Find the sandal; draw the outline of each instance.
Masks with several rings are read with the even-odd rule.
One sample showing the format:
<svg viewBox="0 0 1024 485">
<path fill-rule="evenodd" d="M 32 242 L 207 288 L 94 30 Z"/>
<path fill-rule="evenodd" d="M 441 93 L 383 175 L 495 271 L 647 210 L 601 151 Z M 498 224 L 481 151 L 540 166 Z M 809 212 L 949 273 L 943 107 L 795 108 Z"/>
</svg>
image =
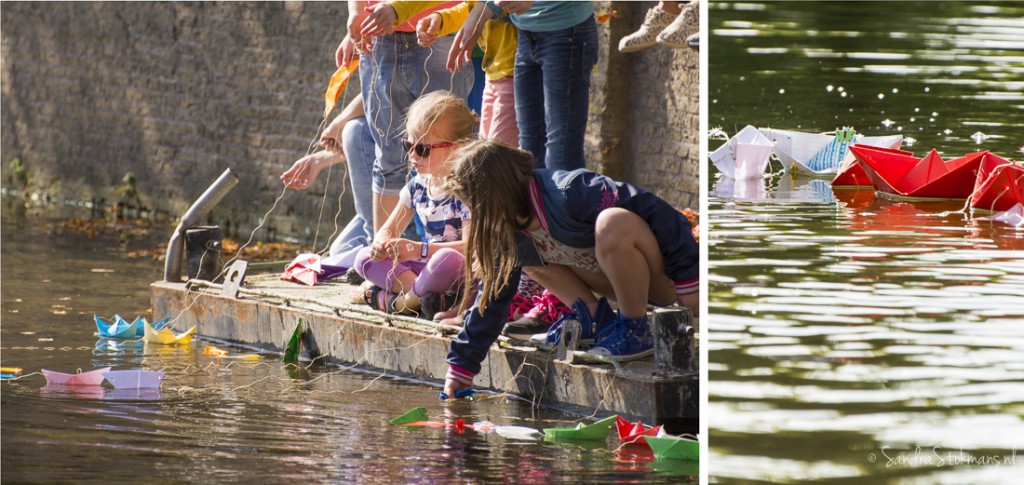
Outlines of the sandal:
<svg viewBox="0 0 1024 485">
<path fill-rule="evenodd" d="M 378 286 L 372 286 L 363 292 L 363 298 L 365 303 L 373 309 L 388 314 L 395 314 L 400 313 L 394 309 L 396 301 L 400 295 L 387 292 Z"/>
</svg>

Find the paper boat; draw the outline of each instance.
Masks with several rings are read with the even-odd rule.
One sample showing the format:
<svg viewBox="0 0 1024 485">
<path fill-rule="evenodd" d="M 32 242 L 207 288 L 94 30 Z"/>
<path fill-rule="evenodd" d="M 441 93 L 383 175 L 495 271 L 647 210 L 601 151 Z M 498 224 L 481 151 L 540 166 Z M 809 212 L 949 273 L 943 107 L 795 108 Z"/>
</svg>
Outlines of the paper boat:
<svg viewBox="0 0 1024 485">
<path fill-rule="evenodd" d="M 760 178 L 767 168 L 772 149 L 772 143 L 753 126 L 748 125 L 708 156 L 724 176 L 736 180 L 742 180 Z"/>
<path fill-rule="evenodd" d="M 699 461 L 699 441 L 668 435 L 663 435 L 661 436 L 649 436 L 645 437 L 647 443 L 654 453 L 657 458 Z"/>
<path fill-rule="evenodd" d="M 1024 226 L 1024 204 L 1017 204 L 1005 211 L 997 213 L 987 217 L 980 217 L 979 220 L 986 220 L 1006 223 L 1018 228 Z"/>
<path fill-rule="evenodd" d="M 419 421 L 427 421 L 429 418 L 425 407 L 416 407 L 402 415 L 390 420 L 388 424 L 397 425 L 403 425 Z"/>
<path fill-rule="evenodd" d="M 660 425 L 652 427 L 644 426 L 640 421 L 632 423 L 618 416 L 616 418 L 616 426 L 621 443 L 632 443 L 642 445 L 646 444 L 645 437 L 652 436 L 656 436 L 662 428 Z"/>
<path fill-rule="evenodd" d="M 169 328 L 164 328 L 158 331 L 154 329 L 147 321 L 144 325 L 145 330 L 144 339 L 147 344 L 180 345 L 189 345 L 196 330 L 196 326 L 194 326 L 182 334 L 177 335 Z"/>
<path fill-rule="evenodd" d="M 165 373 L 161 371 L 131 370 L 124 370 L 120 371 L 107 371 L 102 374 L 115 388 L 120 389 L 159 388 Z"/>
<path fill-rule="evenodd" d="M 872 137 L 857 134 L 851 129 L 836 130 L 835 134 L 819 134 L 764 128 L 759 130 L 774 144 L 774 152 L 787 169 L 795 167 L 799 172 L 818 177 L 833 177 L 845 160 L 851 157 L 849 147 L 855 144 L 896 149 L 902 144 L 903 135 L 877 136 Z"/>
<path fill-rule="evenodd" d="M 834 187 L 844 187 L 848 188 L 863 187 L 873 187 L 873 183 L 864 168 L 861 161 L 855 156 L 845 158 L 841 164 L 836 175 L 831 184 Z M 880 151 L 888 151 L 895 154 L 909 156 L 913 156 L 912 152 L 895 149 L 889 149 L 882 147 L 874 147 Z"/>
<path fill-rule="evenodd" d="M 539 440 L 543 438 L 544 434 L 537 430 L 532 428 L 521 426 L 497 426 L 494 430 L 496 434 L 507 439 L 532 440 Z"/>
<path fill-rule="evenodd" d="M 100 337 L 107 338 L 127 339 L 136 338 L 136 334 L 140 330 L 141 319 L 137 317 L 131 324 L 118 315 L 115 315 L 113 322 L 109 322 L 94 314 L 94 320 Z"/>
<path fill-rule="evenodd" d="M 300 317 L 285 346 L 285 351 L 283 357 L 283 362 L 293 362 L 297 361 L 301 344 L 302 326 L 302 320 Z"/>
<path fill-rule="evenodd" d="M 103 373 L 110 371 L 111 367 L 106 367 L 86 372 L 82 372 L 75 374 L 70 374 L 41 369 L 49 385 L 76 386 L 100 386 L 104 379 Z"/>
<path fill-rule="evenodd" d="M 971 208 L 997 212 L 1006 211 L 1018 204 L 1024 204 L 1024 165 L 1014 163 L 996 155 L 986 152 L 980 164 L 971 198 Z"/>
<path fill-rule="evenodd" d="M 862 162 L 864 168 L 876 190 L 882 193 L 912 199 L 965 199 L 970 196 L 979 166 L 983 158 L 989 152 L 976 152 L 945 162 L 934 148 L 925 158 L 917 158 L 894 150 L 880 150 L 871 146 L 855 145 L 849 148 L 856 158 Z"/>
<path fill-rule="evenodd" d="M 546 437 L 550 438 L 584 440 L 602 440 L 606 438 L 617 416 L 612 416 L 588 425 L 580 423 L 574 428 L 548 428 L 543 430 Z"/>
<path fill-rule="evenodd" d="M 165 318 L 155 321 L 149 324 L 152 328 L 158 332 L 164 329 L 169 324 L 170 318 L 166 316 Z M 145 333 L 145 324 L 148 323 L 145 318 L 142 318 L 142 323 L 138 326 L 136 337 L 144 337 Z"/>
</svg>

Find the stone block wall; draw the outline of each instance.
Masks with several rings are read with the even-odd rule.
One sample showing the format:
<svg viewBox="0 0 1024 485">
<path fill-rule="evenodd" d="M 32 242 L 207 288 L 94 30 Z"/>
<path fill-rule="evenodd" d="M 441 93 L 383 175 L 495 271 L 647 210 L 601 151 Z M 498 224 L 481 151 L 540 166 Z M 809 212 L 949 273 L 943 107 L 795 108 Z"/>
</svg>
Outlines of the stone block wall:
<svg viewBox="0 0 1024 485">
<path fill-rule="evenodd" d="M 342 225 L 353 213 L 343 166 L 336 166 L 328 182 L 325 172 L 309 190 L 284 192 L 278 176 L 315 141 L 323 110 L 323 92 L 334 67 L 333 53 L 345 31 L 346 8 L 344 2 L 228 3 L 195 3 L 11 2 L 0 13 L 0 77 L 0 161 L 6 182 L 9 161 L 18 156 L 26 163 L 36 189 L 73 198 L 116 199 L 114 188 L 128 170 L 135 174 L 145 203 L 178 215 L 228 166 L 240 174 L 241 182 L 215 210 L 211 222 L 243 229 L 250 228 L 278 201 L 267 223 L 277 234 L 303 237 L 315 233 L 319 217 L 321 237 L 330 231 L 340 202 Z M 591 167 L 646 187 L 680 207 L 697 207 L 697 52 L 659 47 L 628 56 L 617 53 L 617 39 L 639 26 L 645 10 L 655 3 L 594 3 L 599 10 L 616 9 L 620 15 L 602 28 L 601 57 L 594 76 L 587 148 Z M 359 92 L 355 79 L 346 91 L 346 100 Z"/>
</svg>

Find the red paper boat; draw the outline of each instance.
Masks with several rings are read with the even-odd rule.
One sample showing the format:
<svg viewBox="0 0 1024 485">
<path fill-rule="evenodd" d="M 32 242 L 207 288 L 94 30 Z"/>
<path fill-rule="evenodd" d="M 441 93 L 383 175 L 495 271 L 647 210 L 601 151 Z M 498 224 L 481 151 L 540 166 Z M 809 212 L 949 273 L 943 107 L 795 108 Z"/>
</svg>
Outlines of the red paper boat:
<svg viewBox="0 0 1024 485">
<path fill-rule="evenodd" d="M 854 156 L 845 160 L 840 166 L 835 177 L 831 183 L 833 187 L 869 187 L 873 186 L 871 179 L 863 167 L 862 163 L 858 157 Z M 908 156 L 912 157 L 912 152 L 895 149 L 890 149 L 868 145 L 862 145 L 878 151 Z"/>
<path fill-rule="evenodd" d="M 1008 210 L 1018 203 L 1024 204 L 1024 166 L 1009 161 L 996 155 L 986 152 L 980 165 L 971 199 L 971 208 L 1000 212 Z"/>
<path fill-rule="evenodd" d="M 922 159 L 889 150 L 882 150 L 861 145 L 855 145 L 850 147 L 853 154 L 861 163 L 876 190 L 886 194 L 915 199 L 967 199 L 971 194 L 978 169 L 983 157 L 989 152 L 976 152 L 948 161 L 943 161 L 940 155 L 934 149 Z"/>
<path fill-rule="evenodd" d="M 616 418 L 616 425 L 621 443 L 632 443 L 647 446 L 644 436 L 656 436 L 661 429 L 661 425 L 650 427 L 645 427 L 640 421 L 632 423 L 618 416 Z"/>
</svg>

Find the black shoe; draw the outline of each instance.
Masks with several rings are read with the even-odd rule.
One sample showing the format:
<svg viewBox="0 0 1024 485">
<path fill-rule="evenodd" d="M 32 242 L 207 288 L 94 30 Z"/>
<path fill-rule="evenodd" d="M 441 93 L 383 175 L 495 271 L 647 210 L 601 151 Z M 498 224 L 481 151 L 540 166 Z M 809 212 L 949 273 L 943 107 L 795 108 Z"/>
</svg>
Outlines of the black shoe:
<svg viewBox="0 0 1024 485">
<path fill-rule="evenodd" d="M 420 311 L 421 317 L 428 320 L 432 320 L 435 315 L 440 312 L 449 310 L 458 304 L 459 295 L 455 293 L 443 293 L 429 292 L 420 297 Z"/>
<path fill-rule="evenodd" d="M 355 268 L 350 268 L 345 274 L 345 281 L 350 284 L 355 285 L 361 285 L 365 281 L 363 277 L 359 275 Z"/>
<path fill-rule="evenodd" d="M 508 323 L 501 333 L 507 337 L 525 341 L 529 341 L 531 336 L 538 334 L 543 334 L 547 332 L 552 325 L 539 319 L 535 319 L 528 317 L 523 317 L 515 321 Z"/>
</svg>

